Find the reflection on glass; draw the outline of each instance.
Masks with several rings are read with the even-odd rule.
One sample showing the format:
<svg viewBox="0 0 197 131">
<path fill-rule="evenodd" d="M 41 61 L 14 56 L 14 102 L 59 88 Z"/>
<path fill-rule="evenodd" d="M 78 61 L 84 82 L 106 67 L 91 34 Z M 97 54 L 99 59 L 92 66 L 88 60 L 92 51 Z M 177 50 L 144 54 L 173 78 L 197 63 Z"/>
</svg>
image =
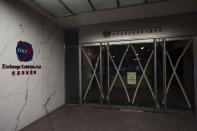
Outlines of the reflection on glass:
<svg viewBox="0 0 197 131">
<path fill-rule="evenodd" d="M 148 65 L 146 70 L 145 72 L 151 86 L 153 85 L 153 62 L 152 57 L 149 63 L 147 63 L 150 56 L 151 52 L 153 49 L 153 43 L 147 44 L 142 44 L 144 43 L 140 44 L 132 44 L 135 50 L 135 52 L 130 46 L 123 61 L 119 71 L 123 80 L 130 97 L 132 99 L 137 86 L 139 83 L 139 90 L 138 90 L 136 99 L 134 104 L 140 106 L 146 106 L 153 107 L 154 102 L 146 82 L 143 78 L 141 82 L 139 81 L 142 76 L 142 72 L 145 68 L 146 64 Z M 119 77 L 118 77 L 115 82 L 113 89 L 110 95 L 111 104 L 127 105 L 129 104 L 123 87 L 123 83 L 121 82 Z M 119 67 L 120 63 L 127 48 L 127 45 L 111 45 L 110 48 L 110 52 L 113 57 L 114 62 L 115 62 L 117 67 Z M 110 63 L 110 85 L 113 83 L 115 76 L 117 72 L 111 60 Z M 128 81 L 128 74 L 130 74 L 130 78 Z M 140 63 L 142 65 L 142 69 L 140 65 Z"/>
<path fill-rule="evenodd" d="M 108 58 L 107 45 L 103 46 L 102 53 L 102 69 L 100 66 L 100 46 L 83 47 L 82 63 L 82 73 L 83 95 L 84 95 L 89 86 L 90 88 L 86 98 L 83 102 L 91 103 L 95 103 L 100 104 L 101 97 L 99 87 L 97 82 L 95 76 L 97 76 L 98 80 L 102 86 L 105 98 L 103 100 L 103 104 L 107 104 L 108 102 L 107 96 L 109 95 L 110 105 L 127 105 L 141 107 L 149 107 L 153 108 L 155 104 L 153 97 L 155 93 L 154 80 L 154 68 L 158 69 L 157 70 L 157 90 L 158 102 L 162 110 L 163 106 L 162 101 L 164 97 L 163 78 L 163 55 L 162 42 L 159 44 L 158 42 L 156 59 L 157 59 L 156 67 L 154 67 L 154 42 L 147 43 L 137 43 L 118 45 L 109 45 L 109 70 L 108 69 Z M 167 86 L 170 81 L 171 82 L 167 96 L 168 103 L 167 104 L 168 109 L 189 109 L 186 101 L 182 91 L 178 82 L 179 80 L 192 106 L 192 110 L 194 107 L 194 92 L 193 63 L 193 59 L 192 42 L 183 55 L 183 50 L 187 47 L 189 40 L 181 40 L 177 41 L 166 41 L 166 50 L 169 55 L 170 59 L 167 57 L 166 62 Z M 174 75 L 172 80 L 170 80 L 173 73 L 176 72 L 177 78 Z M 108 92 L 108 79 L 109 77 L 109 84 L 110 92 Z M 179 63 L 176 68 L 177 59 L 180 59 Z M 131 101 L 128 101 L 127 93 Z M 94 69 L 93 71 L 91 68 L 91 64 Z M 173 71 L 176 66 L 175 72 Z M 110 75 L 108 76 L 108 70 Z M 169 63 L 172 62 L 172 65 Z"/>
<path fill-rule="evenodd" d="M 82 85 L 83 97 L 83 101 L 86 103 L 99 103 L 100 101 L 100 96 L 99 83 L 97 82 L 100 82 L 100 60 L 99 58 L 100 50 L 99 46 L 95 46 L 93 47 L 83 47 L 82 50 L 83 53 L 82 58 Z M 87 93 L 87 96 L 84 95 Z"/>
<path fill-rule="evenodd" d="M 178 40 L 180 41 L 175 41 L 167 42 L 166 44 L 166 48 L 167 52 L 169 55 L 170 59 L 168 57 L 167 60 L 167 64 L 166 62 L 167 68 L 166 66 L 167 76 L 167 85 L 169 84 L 172 73 L 176 73 L 177 77 L 176 79 L 175 74 L 171 81 L 171 83 L 169 86 L 169 90 L 167 96 L 168 96 L 168 100 L 167 104 L 169 109 L 189 109 L 187 102 L 183 94 L 183 92 L 185 92 L 188 99 L 192 106 L 193 109 L 194 107 L 194 96 L 193 91 L 194 93 L 194 87 L 193 82 L 194 84 L 193 69 L 193 58 L 192 43 L 189 45 L 190 40 Z M 174 69 L 179 58 L 180 60 L 180 61 L 175 70 L 175 72 L 173 72 L 170 62 L 171 59 Z M 181 87 L 182 85 L 184 90 L 185 91 L 181 90 L 178 80 L 180 80 Z M 187 45 L 189 46 L 187 49 Z M 183 53 L 184 51 L 185 49 L 185 53 Z"/>
</svg>

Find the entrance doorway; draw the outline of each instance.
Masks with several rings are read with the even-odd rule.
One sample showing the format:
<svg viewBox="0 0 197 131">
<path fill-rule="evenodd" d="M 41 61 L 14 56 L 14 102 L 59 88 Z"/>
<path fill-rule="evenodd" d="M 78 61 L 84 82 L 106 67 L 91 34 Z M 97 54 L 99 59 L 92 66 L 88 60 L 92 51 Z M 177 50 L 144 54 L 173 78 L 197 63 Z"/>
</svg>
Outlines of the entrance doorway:
<svg viewBox="0 0 197 131">
<path fill-rule="evenodd" d="M 193 110 L 194 106 L 194 102 L 193 57 L 192 45 L 193 41 L 190 39 L 177 39 L 164 38 L 160 39 L 132 40 L 124 41 L 120 41 L 97 43 L 93 44 L 81 45 L 79 50 L 80 56 L 80 100 L 81 104 L 91 104 L 103 106 L 103 105 L 112 106 L 124 106 L 136 108 L 148 108 L 157 111 L 165 111 L 173 109 L 184 110 Z"/>
</svg>

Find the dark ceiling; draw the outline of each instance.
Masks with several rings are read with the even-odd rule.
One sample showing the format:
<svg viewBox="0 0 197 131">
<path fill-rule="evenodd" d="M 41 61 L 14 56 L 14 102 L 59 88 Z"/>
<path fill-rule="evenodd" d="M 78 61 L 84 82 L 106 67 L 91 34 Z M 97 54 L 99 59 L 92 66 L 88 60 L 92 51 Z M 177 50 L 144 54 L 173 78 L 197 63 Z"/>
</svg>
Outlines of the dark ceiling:
<svg viewBox="0 0 197 131">
<path fill-rule="evenodd" d="M 80 26 L 96 24 L 121 21 L 145 18 L 152 17 L 165 16 L 186 13 L 197 12 L 197 0 L 20 0 L 20 2 L 38 12 L 46 17 L 47 17 L 59 25 L 65 28 L 75 27 Z"/>
</svg>

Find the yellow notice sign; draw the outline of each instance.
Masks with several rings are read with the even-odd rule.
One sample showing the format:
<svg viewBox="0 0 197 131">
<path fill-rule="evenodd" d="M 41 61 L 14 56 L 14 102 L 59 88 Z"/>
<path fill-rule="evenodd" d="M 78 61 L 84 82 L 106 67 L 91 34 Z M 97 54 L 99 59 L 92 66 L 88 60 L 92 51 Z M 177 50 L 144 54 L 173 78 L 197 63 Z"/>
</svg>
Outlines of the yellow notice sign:
<svg viewBox="0 0 197 131">
<path fill-rule="evenodd" d="M 136 72 L 127 72 L 127 84 L 134 85 L 136 84 Z"/>
</svg>

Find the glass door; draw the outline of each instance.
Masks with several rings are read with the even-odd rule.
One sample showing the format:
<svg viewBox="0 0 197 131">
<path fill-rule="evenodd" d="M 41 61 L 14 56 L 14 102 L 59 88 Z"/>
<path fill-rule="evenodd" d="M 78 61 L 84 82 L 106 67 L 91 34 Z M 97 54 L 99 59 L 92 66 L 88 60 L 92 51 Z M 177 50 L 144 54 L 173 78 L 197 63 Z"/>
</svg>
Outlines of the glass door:
<svg viewBox="0 0 197 131">
<path fill-rule="evenodd" d="M 161 102 L 161 103 L 165 105 L 165 109 L 167 112 L 167 109 L 172 110 L 193 110 L 194 108 L 194 76 L 193 71 L 194 73 L 193 54 L 193 48 L 192 50 L 193 43 L 192 39 L 189 39 L 177 40 L 173 40 L 165 41 L 163 45 L 164 51 L 163 57 L 164 61 L 163 64 L 164 70 L 163 75 L 165 79 L 164 80 L 165 91 L 164 96 Z"/>
<path fill-rule="evenodd" d="M 92 104 L 102 104 L 102 99 L 103 101 L 104 97 L 102 85 L 102 53 L 101 44 L 96 45 L 82 46 L 80 52 L 81 50 L 81 80 L 81 98 L 83 103 Z"/>
<path fill-rule="evenodd" d="M 156 73 L 154 69 L 155 65 L 155 59 L 154 55 L 156 54 L 155 49 L 157 45 L 156 41 L 152 40 L 144 40 L 140 41 L 130 41 L 111 43 L 108 44 L 108 52 L 109 66 L 108 64 L 109 72 L 109 88 L 107 96 L 107 99 L 111 105 L 126 105 L 138 107 L 153 107 L 157 106 L 159 109 L 159 104 L 157 103 L 157 99 L 155 93 L 155 88 L 157 88 L 155 84 L 155 79 L 154 74 Z"/>
<path fill-rule="evenodd" d="M 173 109 L 176 110 L 190 110 L 194 109 L 194 81 L 193 56 L 192 45 L 193 43 L 191 39 L 175 39 L 173 40 L 166 38 L 154 39 L 130 41 L 121 41 L 101 43 L 90 45 L 82 45 L 79 50 L 81 55 L 80 58 L 80 99 L 81 103 L 112 106 L 128 106 L 133 108 L 149 109 L 161 112 Z"/>
</svg>

